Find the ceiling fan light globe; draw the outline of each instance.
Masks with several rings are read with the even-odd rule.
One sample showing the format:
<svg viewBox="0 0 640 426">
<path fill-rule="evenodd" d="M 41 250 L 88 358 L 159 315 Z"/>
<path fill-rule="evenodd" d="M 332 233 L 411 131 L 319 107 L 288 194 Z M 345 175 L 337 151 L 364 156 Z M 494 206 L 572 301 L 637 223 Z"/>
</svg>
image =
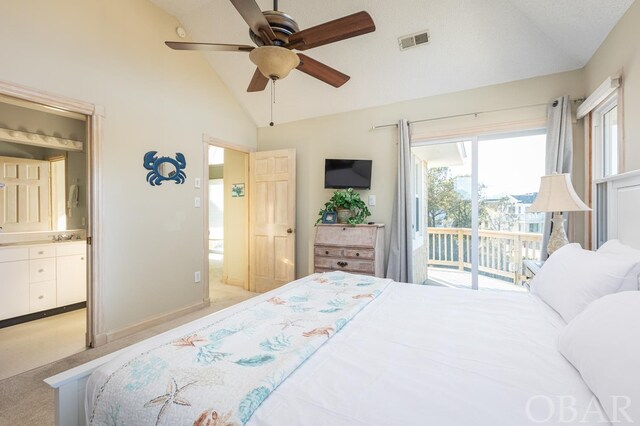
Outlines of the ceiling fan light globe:
<svg viewBox="0 0 640 426">
<path fill-rule="evenodd" d="M 292 69 L 296 68 L 300 62 L 298 55 L 286 48 L 275 46 L 261 46 L 251 51 L 249 56 L 251 61 L 255 64 L 264 76 L 272 80 L 282 79 L 286 77 Z"/>
</svg>

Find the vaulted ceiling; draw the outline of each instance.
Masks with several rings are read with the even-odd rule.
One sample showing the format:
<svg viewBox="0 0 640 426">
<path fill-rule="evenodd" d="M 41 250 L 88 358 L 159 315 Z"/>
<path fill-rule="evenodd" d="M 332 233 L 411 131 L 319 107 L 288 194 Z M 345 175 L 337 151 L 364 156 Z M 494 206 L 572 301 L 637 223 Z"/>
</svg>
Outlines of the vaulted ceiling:
<svg viewBox="0 0 640 426">
<path fill-rule="evenodd" d="M 293 16 L 302 30 L 362 10 L 369 12 L 376 25 L 376 32 L 309 50 L 304 53 L 351 76 L 345 85 L 337 89 L 295 70 L 287 77 L 276 84 L 275 121 L 280 123 L 364 108 L 577 69 L 584 66 L 634 0 L 449 0 L 279 0 L 279 10 Z M 150 0 L 176 17 L 187 31 L 188 39 L 196 41 L 253 45 L 245 22 L 228 0 Z M 255 68 L 245 53 L 219 52 L 184 52 L 174 51 L 175 60 L 179 62 L 184 55 L 203 55 L 253 119 L 258 126 L 266 126 L 270 120 L 270 90 L 248 94 L 246 90 Z M 398 48 L 398 37 L 422 31 L 429 30 L 431 43 L 403 51 Z M 274 7 L 270 0 L 256 0 L 262 10 L 270 10 Z"/>
</svg>

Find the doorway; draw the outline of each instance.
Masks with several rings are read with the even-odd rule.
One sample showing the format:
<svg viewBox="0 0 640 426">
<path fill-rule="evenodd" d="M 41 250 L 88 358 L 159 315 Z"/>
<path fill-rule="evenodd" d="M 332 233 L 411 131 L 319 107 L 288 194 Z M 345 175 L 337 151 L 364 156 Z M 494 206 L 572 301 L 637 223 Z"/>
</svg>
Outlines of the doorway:
<svg viewBox="0 0 640 426">
<path fill-rule="evenodd" d="M 248 277 L 249 266 L 248 261 L 248 171 L 249 153 L 227 147 L 208 143 L 207 147 L 207 184 L 205 185 L 208 211 L 207 244 L 209 295 L 211 303 L 226 303 L 237 299 L 246 298 L 249 286 Z"/>
<path fill-rule="evenodd" d="M 523 260 L 538 258 L 540 254 L 544 214 L 528 212 L 529 208 L 536 196 L 540 178 L 544 173 L 545 149 L 545 130 L 515 133 L 478 136 L 458 140 L 429 142 L 411 147 L 416 164 L 423 169 L 427 188 L 423 193 L 423 208 L 427 234 L 423 240 L 427 247 L 427 284 L 463 288 L 509 291 L 525 291 L 521 286 L 523 278 Z"/>
<path fill-rule="evenodd" d="M 99 132 L 92 126 L 100 122 L 94 106 L 0 82 L 0 154 L 3 171 L 0 175 L 0 211 L 0 248 L 3 252 L 0 261 L 0 379 L 24 372 L 84 350 L 94 342 L 92 293 L 92 268 L 90 244 L 95 215 L 91 186 L 95 176 L 92 153 L 93 143 L 99 139 Z"/>
</svg>

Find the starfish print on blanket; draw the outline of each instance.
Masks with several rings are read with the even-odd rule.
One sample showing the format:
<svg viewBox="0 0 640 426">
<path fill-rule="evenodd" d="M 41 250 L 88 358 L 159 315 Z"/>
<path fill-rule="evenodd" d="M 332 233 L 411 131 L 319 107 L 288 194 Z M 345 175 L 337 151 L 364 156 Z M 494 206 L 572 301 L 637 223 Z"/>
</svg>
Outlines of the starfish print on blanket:
<svg viewBox="0 0 640 426">
<path fill-rule="evenodd" d="M 318 335 L 326 335 L 328 339 L 329 337 L 330 339 L 330 333 L 334 331 L 334 328 L 326 326 L 324 327 L 318 328 L 305 332 L 301 333 L 305 337 L 310 337 Z"/>
<path fill-rule="evenodd" d="M 173 345 L 179 347 L 195 347 L 197 342 L 203 342 L 207 341 L 207 340 L 197 335 L 189 335 L 191 336 L 184 337 L 174 342 Z"/>
<path fill-rule="evenodd" d="M 194 383 L 189 383 L 179 388 L 175 379 L 171 378 L 168 384 L 166 393 L 147 402 L 144 406 L 146 408 L 162 405 L 156 421 L 156 425 L 159 425 L 163 417 L 167 412 L 170 407 L 174 404 L 185 406 L 191 406 L 190 402 L 183 398 L 180 394 L 183 390 L 192 385 Z"/>
<path fill-rule="evenodd" d="M 286 319 L 282 322 L 274 324 L 277 325 L 283 325 L 282 330 L 284 330 L 288 328 L 289 327 L 303 327 L 297 323 L 305 321 L 301 319 L 295 320 Z"/>
</svg>

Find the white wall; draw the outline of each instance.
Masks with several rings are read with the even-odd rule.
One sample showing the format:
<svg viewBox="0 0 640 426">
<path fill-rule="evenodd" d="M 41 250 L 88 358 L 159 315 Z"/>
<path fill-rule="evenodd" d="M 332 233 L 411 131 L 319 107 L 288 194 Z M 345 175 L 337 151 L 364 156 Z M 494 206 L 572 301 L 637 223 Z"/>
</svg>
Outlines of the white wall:
<svg viewBox="0 0 640 426">
<path fill-rule="evenodd" d="M 585 68 L 586 95 L 590 94 L 610 75 L 621 74 L 623 82 L 624 134 L 624 151 L 625 171 L 640 169 L 640 56 L 638 50 L 640 35 L 640 2 L 634 2 L 594 55 Z"/>
<path fill-rule="evenodd" d="M 246 153 L 225 148 L 224 155 L 224 256 L 223 281 L 228 284 L 239 286 L 248 289 L 248 195 L 245 191 L 245 197 L 232 197 L 232 184 L 244 183 L 246 188 L 248 184 L 248 178 L 247 174 L 249 157 Z"/>
<path fill-rule="evenodd" d="M 104 106 L 106 110 L 102 156 L 104 186 L 101 190 L 105 251 L 101 261 L 106 280 L 102 300 L 102 333 L 123 329 L 139 322 L 196 304 L 204 299 L 202 284 L 193 284 L 194 271 L 203 269 L 204 261 L 202 210 L 193 208 L 194 197 L 207 188 L 194 190 L 193 177 L 205 178 L 202 141 L 203 134 L 251 147 L 256 146 L 256 127 L 219 79 L 199 54 L 172 51 L 164 46 L 163 40 L 175 39 L 176 20 L 146 0 L 21 0 L 3 2 L 0 30 L 0 80 L 19 84 Z M 146 184 L 142 161 L 144 153 L 151 150 L 158 151 L 160 155 L 186 154 L 188 179 L 184 185 L 166 183 L 156 188 Z"/>
<path fill-rule="evenodd" d="M 368 194 L 377 194 L 377 205 L 370 208 L 372 215 L 370 220 L 390 224 L 396 176 L 396 128 L 388 128 L 372 131 L 372 125 L 393 123 L 402 118 L 414 120 L 545 103 L 567 93 L 576 99 L 583 96 L 582 71 L 574 71 L 454 93 L 361 110 L 258 129 L 258 149 L 263 150 L 293 148 L 297 150 L 297 256 L 296 277 L 305 275 L 313 271 L 313 248 L 314 226 L 318 211 L 331 195 L 332 191 L 323 189 L 324 158 L 353 158 L 373 160 L 372 187 L 370 191 L 362 191 L 365 201 Z M 575 157 L 577 177 L 582 175 L 583 152 L 578 148 Z M 575 126 L 575 136 L 578 141 L 582 138 L 581 126 Z M 387 225 L 385 239 L 388 248 L 389 229 Z M 582 188 L 582 184 L 576 184 L 576 188 Z"/>
</svg>

